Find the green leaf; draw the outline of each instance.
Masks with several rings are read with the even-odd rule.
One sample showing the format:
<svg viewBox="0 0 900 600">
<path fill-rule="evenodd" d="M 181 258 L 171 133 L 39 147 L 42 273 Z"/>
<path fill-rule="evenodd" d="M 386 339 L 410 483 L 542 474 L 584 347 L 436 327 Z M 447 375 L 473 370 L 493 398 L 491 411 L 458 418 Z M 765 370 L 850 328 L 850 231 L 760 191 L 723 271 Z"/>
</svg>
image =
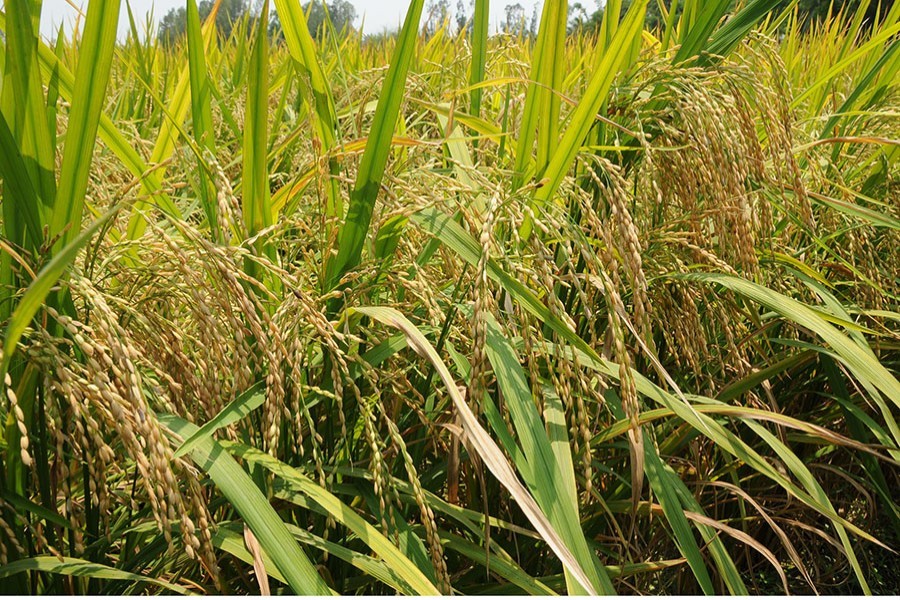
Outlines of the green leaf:
<svg viewBox="0 0 900 600">
<path fill-rule="evenodd" d="M 787 477 L 783 475 L 752 447 L 715 420 L 705 415 L 691 404 L 687 404 L 657 386 L 635 371 L 634 376 L 638 392 L 647 398 L 670 410 L 680 419 L 707 437 L 716 444 L 718 448 L 732 455 L 762 475 L 772 480 L 793 496 L 811 508 L 870 542 L 879 543 L 875 538 L 837 514 L 830 506 L 822 502 L 796 485 Z M 618 380 L 618 365 L 604 359 L 596 360 L 586 354 L 581 354 L 580 359 L 584 366 L 598 371 L 614 380 Z M 747 411 L 742 407 L 728 407 L 713 399 L 699 396 L 691 396 L 692 401 L 716 405 L 717 411 L 724 412 L 729 408 L 740 411 Z"/>
<path fill-rule="evenodd" d="M 676 474 L 668 469 L 661 460 L 652 439 L 644 432 L 645 473 L 652 489 L 672 530 L 675 541 L 682 555 L 686 558 L 691 569 L 704 594 L 715 595 L 715 590 L 689 523 L 684 514 L 684 509 L 673 487 L 677 483 L 683 484 Z"/>
<path fill-rule="evenodd" d="M 773 378 L 790 369 L 806 364 L 814 358 L 814 352 L 808 349 L 807 351 L 789 356 L 767 367 L 754 372 L 728 385 L 718 393 L 717 398 L 724 402 L 736 399 L 765 381 Z"/>
<path fill-rule="evenodd" d="M 488 277 L 503 286 L 519 303 L 528 312 L 547 324 L 565 340 L 589 356 L 599 360 L 599 355 L 565 323 L 553 314 L 545 304 L 529 289 L 520 281 L 506 273 L 492 258 L 486 264 Z M 412 222 L 433 235 L 472 266 L 477 266 L 482 252 L 481 245 L 457 223 L 450 217 L 430 206 L 410 216 Z"/>
<path fill-rule="evenodd" d="M 852 52 L 848 52 L 822 73 L 820 77 L 792 100 L 791 107 L 795 108 L 799 106 L 816 91 L 827 85 L 836 77 L 841 76 L 851 64 L 872 52 L 894 36 L 900 31 L 900 23 L 895 23 L 894 25 L 881 29 Z"/>
<path fill-rule="evenodd" d="M 424 0 L 412 0 L 402 29 L 397 39 L 395 50 L 381 90 L 372 126 L 368 138 L 344 223 L 339 233 L 337 255 L 329 257 L 326 269 L 326 288 L 333 289 L 346 272 L 358 265 L 370 225 L 372 215 L 391 149 L 391 143 L 404 95 L 408 71 L 414 55 Z"/>
<path fill-rule="evenodd" d="M 241 394 L 224 408 L 212 419 L 205 424 L 194 434 L 184 441 L 174 453 L 174 458 L 178 458 L 192 451 L 202 439 L 210 438 L 214 432 L 240 420 L 262 405 L 265 399 L 265 382 L 260 381 Z"/>
<path fill-rule="evenodd" d="M 721 56 L 727 56 L 753 28 L 765 18 L 773 8 L 779 4 L 779 0 L 752 0 L 732 16 L 715 32 L 704 50 L 708 55 Z M 707 57 L 700 62 L 709 62 L 711 58 Z"/>
<path fill-rule="evenodd" d="M 152 578 L 76 558 L 66 557 L 59 558 L 55 556 L 37 556 L 16 561 L 0 567 L 0 579 L 21 573 L 35 571 L 78 577 L 112 580 L 132 581 L 154 585 L 178 594 L 190 595 L 189 591 L 183 587 L 160 579 Z"/>
<path fill-rule="evenodd" d="M 396 251 L 400 240 L 406 229 L 409 219 L 403 215 L 395 215 L 386 221 L 378 231 L 375 237 L 374 244 L 374 257 L 379 260 L 383 260 L 387 259 Z"/>
<path fill-rule="evenodd" d="M 227 523 L 220 523 L 211 534 L 211 541 L 214 546 L 250 566 L 254 566 L 254 557 L 247 548 L 243 535 L 229 528 Z M 284 583 L 288 583 L 285 577 L 274 563 L 266 551 L 262 549 L 261 556 L 268 576 Z"/>
<path fill-rule="evenodd" d="M 400 578 L 413 588 L 415 593 L 422 595 L 438 595 L 438 590 L 430 580 L 401 552 L 379 531 L 327 490 L 296 469 L 252 447 L 231 442 L 222 442 L 221 445 L 228 451 L 252 464 L 261 466 L 274 474 L 291 489 L 309 498 L 323 509 L 337 521 L 352 531 Z"/>
<path fill-rule="evenodd" d="M 519 139 L 516 155 L 514 188 L 521 187 L 525 176 L 532 172 L 536 178 L 542 177 L 550 158 L 555 153 L 558 142 L 560 102 L 559 94 L 562 89 L 562 81 L 566 71 L 564 60 L 568 1 L 544 2 L 538 36 L 534 50 L 529 85 L 526 94 Z M 537 139 L 537 158 L 532 157 L 532 146 Z"/>
<path fill-rule="evenodd" d="M 180 212 L 168 196 L 162 190 L 161 179 L 156 171 L 151 170 L 135 149 L 127 141 L 108 116 L 101 113 L 99 128 L 99 137 L 104 143 L 119 159 L 128 170 L 141 184 L 144 190 L 154 203 L 171 215 L 180 216 Z M 75 87 L 75 77 L 46 44 L 38 42 L 38 51 L 41 69 L 49 76 L 57 75 L 58 91 L 61 97 L 68 101 L 72 100 Z M 0 29 L 5 29 L 7 25 L 6 16 L 0 11 Z"/>
<path fill-rule="evenodd" d="M 449 550 L 456 552 L 472 561 L 489 569 L 492 575 L 497 575 L 514 585 L 517 589 L 515 593 L 544 596 L 553 596 L 558 595 L 540 580 L 530 575 L 519 565 L 507 556 L 501 556 L 494 552 L 486 554 L 482 546 L 462 537 L 441 530 L 440 534 L 442 545 Z"/>
<path fill-rule="evenodd" d="M 444 136 L 444 143 L 452 161 L 452 166 L 457 179 L 462 183 L 474 191 L 478 191 L 479 187 L 469 174 L 470 170 L 474 168 L 474 162 L 462 130 L 456 122 L 456 114 L 452 113 L 454 120 L 452 128 L 448 131 L 450 125 L 449 108 L 446 114 L 436 113 L 437 119 Z"/>
<path fill-rule="evenodd" d="M 5 375 L 18 343 L 32 319 L 43 305 L 46 298 L 65 271 L 74 260 L 79 252 L 90 240 L 97 231 L 119 210 L 115 207 L 82 231 L 46 264 L 31 283 L 18 303 L 8 323 L 3 342 L 3 356 L 0 362 L 0 382 Z"/>
<path fill-rule="evenodd" d="M 775 482 L 793 496 L 811 508 L 864 539 L 878 543 L 874 538 L 836 513 L 830 505 L 799 487 L 778 471 L 754 449 L 714 420 L 701 414 L 682 398 L 677 398 L 655 385 L 639 373 L 633 372 L 638 393 L 673 411 L 675 415 L 709 438 L 720 448 L 746 463 L 751 468 Z M 795 320 L 821 334 L 824 330 L 852 360 L 875 372 L 884 371 L 888 380 L 895 382 L 882 381 L 880 385 L 890 388 L 897 382 L 876 360 L 810 309 L 795 301 L 739 278 L 721 275 L 691 274 L 683 277 L 731 284 L 735 292 L 748 295 L 775 310 L 787 310 L 794 313 Z M 487 275 L 506 289 L 524 309 L 542 321 L 564 340 L 576 348 L 582 365 L 598 370 L 614 380 L 619 380 L 618 365 L 603 359 L 583 340 L 555 316 L 519 281 L 511 277 L 489 259 L 487 267 Z M 472 265 L 477 264 L 481 253 L 480 245 L 455 222 L 433 209 L 426 209 L 411 216 L 412 221 L 433 234 Z M 884 415 L 887 409 L 882 401 L 881 405 Z"/>
<path fill-rule="evenodd" d="M 534 201 L 539 206 L 548 202 L 556 193 L 563 180 L 571 168 L 587 134 L 594 123 L 599 109 L 606 99 L 613 82 L 628 53 L 635 38 L 641 34 L 643 19 L 646 7 L 646 0 L 635 2 L 626 14 L 612 41 L 610 48 L 598 65 L 593 74 L 582 99 L 575 109 L 561 141 L 553 154 L 545 173 L 547 181 L 535 192 Z M 521 233 L 527 235 L 530 231 L 530 219 L 521 227 Z"/>
<path fill-rule="evenodd" d="M 856 342 L 829 323 L 810 307 L 785 295 L 738 277 L 721 274 L 685 274 L 683 279 L 719 284 L 778 313 L 793 322 L 810 330 L 823 339 L 835 352 L 855 376 L 883 393 L 894 403 L 895 407 L 900 407 L 900 383 L 879 361 L 870 350 L 864 349 Z M 893 410 L 878 397 L 872 397 L 879 407 L 896 443 L 900 444 L 900 430 L 893 415 Z"/>
<path fill-rule="evenodd" d="M 579 584 L 590 594 L 596 593 L 590 580 L 571 551 L 528 490 L 521 483 L 501 450 L 480 424 L 463 398 L 451 374 L 434 348 L 417 328 L 395 309 L 384 307 L 360 307 L 351 309 L 398 329 L 404 333 L 411 348 L 431 362 L 446 387 L 471 444 L 489 469 L 510 494 L 528 519 Z"/>
<path fill-rule="evenodd" d="M 300 548 L 278 515 L 250 477 L 218 443 L 208 437 L 201 439 L 191 453 L 191 458 L 198 467 L 206 472 L 238 513 L 246 522 L 264 550 L 272 560 L 295 593 L 306 595 L 332 595 L 331 591 L 308 558 Z M 161 423 L 180 436 L 190 438 L 200 429 L 177 416 L 163 415 L 159 417 Z"/>
<path fill-rule="evenodd" d="M 267 157 L 268 105 L 269 82 L 268 77 L 268 12 L 269 0 L 265 0 L 259 19 L 250 59 L 243 141 L 243 156 L 242 197 L 243 219 L 248 235 L 252 237 L 273 224 L 273 218 L 269 183 Z M 274 246 L 260 239 L 255 244 L 258 252 L 266 254 L 273 262 L 276 257 Z"/>
<path fill-rule="evenodd" d="M 895 218 L 888 212 L 880 212 L 852 202 L 833 198 L 817 193 L 808 194 L 813 202 L 820 204 L 853 217 L 867 222 L 873 226 L 878 227 L 883 227 L 900 230 L 900 219 Z"/>
<path fill-rule="evenodd" d="M 186 21 L 192 122 L 194 139 L 197 147 L 207 149 L 214 157 L 216 153 L 215 132 L 212 118 L 211 97 L 203 36 L 199 12 L 195 0 L 187 0 L 187 16 Z M 224 240 L 221 230 L 222 224 L 218 216 L 217 191 L 203 161 L 198 159 L 199 164 L 200 193 L 203 206 L 210 227 L 220 242 Z M 212 11 L 217 12 L 218 3 Z"/>
<path fill-rule="evenodd" d="M 489 0 L 475 0 L 472 29 L 472 58 L 470 66 L 469 83 L 471 87 L 470 94 L 470 104 L 469 111 L 472 116 L 479 118 L 481 113 L 482 89 L 478 84 L 484 81 L 488 40 L 488 29 L 490 14 Z"/>
<path fill-rule="evenodd" d="M 731 0 L 713 0 L 706 2 L 685 2 L 685 9 L 680 23 L 681 37 L 681 46 L 677 52 L 673 62 L 677 64 L 695 57 L 701 53 L 707 45 L 711 34 L 722 17 L 728 9 Z"/>
<path fill-rule="evenodd" d="M 80 227 L 84 206 L 84 197 L 86 193 L 101 112 L 104 106 L 115 47 L 120 4 L 119 0 L 94 0 L 88 4 L 85 29 L 81 42 L 74 91 L 72 97 L 64 152 L 60 169 L 58 191 L 50 228 L 51 236 L 61 234 L 56 247 L 64 247 L 77 234 Z"/>
<path fill-rule="evenodd" d="M 39 201 L 18 146 L 8 125 L 5 115 L 0 114 L 0 177 L 3 181 L 3 228 L 6 239 L 24 247 L 39 244 L 43 236 L 41 215 L 39 209 Z M 21 228 L 20 221 L 24 221 L 24 229 Z"/>
<path fill-rule="evenodd" d="M 2 498 L 21 513 L 30 512 L 52 524 L 65 529 L 72 529 L 72 524 L 66 519 L 54 511 L 31 501 L 10 490 L 5 490 L 2 494 Z"/>
<path fill-rule="evenodd" d="M 288 529 L 298 542 L 334 556 L 362 572 L 393 588 L 399 593 L 406 595 L 417 595 L 397 573 L 388 568 L 383 562 L 347 548 L 293 525 L 287 524 Z M 234 530 L 237 524 L 221 525 L 213 535 L 213 544 L 250 566 L 254 565 L 253 555 L 246 549 L 243 535 Z M 262 559 L 268 575 L 278 580 L 286 583 L 284 577 L 274 564 L 266 552 L 262 551 Z"/>
<path fill-rule="evenodd" d="M 40 43 L 37 28 L 40 5 L 30 0 L 6 0 L 7 20 L 3 26 L 5 53 L 5 61 L 2 86 L 0 90 L 0 107 L 5 117 L 24 162 L 32 186 L 41 202 L 37 207 L 42 215 L 42 223 L 47 223 L 54 203 L 56 194 L 55 167 L 55 149 L 52 145 L 40 72 L 37 49 Z M 32 241 L 34 249 L 40 244 L 40 238 Z"/>
<path fill-rule="evenodd" d="M 180 216 L 177 208 L 164 196 L 158 193 L 166 168 L 165 164 L 175 151 L 178 139 L 182 130 L 182 125 L 192 107 L 191 78 L 191 62 L 189 57 L 181 69 L 172 96 L 163 111 L 165 116 L 159 130 L 150 158 L 150 164 L 155 166 L 154 179 L 150 183 L 154 193 L 148 201 L 140 201 L 136 203 L 135 209 L 128 224 L 127 235 L 128 239 L 134 240 L 143 235 L 146 227 L 145 210 L 155 204 L 169 215 Z M 217 11 L 213 9 L 207 17 L 202 29 L 202 37 L 206 48 L 216 36 L 216 21 Z"/>
<path fill-rule="evenodd" d="M 487 355 L 513 422 L 517 439 L 521 445 L 529 476 L 526 480 L 539 505 L 589 577 L 594 588 L 606 595 L 615 594 L 615 588 L 589 548 L 581 526 L 573 464 L 564 413 L 559 399 L 545 396 L 547 422 L 545 423 L 538 412 L 524 372 L 514 351 L 493 318 L 489 316 L 486 343 Z M 584 591 L 567 573 L 567 582 L 570 594 L 580 594 Z M 498 424 L 505 431 L 507 426 L 501 420 Z"/>
<path fill-rule="evenodd" d="M 826 493 L 802 460 L 774 435 L 759 424 L 749 420 L 743 421 L 773 449 L 785 464 L 785 465 L 815 500 L 825 507 L 832 513 L 836 512 Z M 837 532 L 845 552 L 864 594 L 870 595 L 871 591 L 846 529 L 840 521 L 832 520 L 832 524 Z"/>
<path fill-rule="evenodd" d="M 315 116 L 314 124 L 317 136 L 321 142 L 323 155 L 329 156 L 329 169 L 332 176 L 328 180 L 326 187 L 327 200 L 326 209 L 326 217 L 340 217 L 343 213 L 343 202 L 339 182 L 340 166 L 334 157 L 330 156 L 337 148 L 339 143 L 338 122 L 332 92 L 323 67 L 316 51 L 315 43 L 309 32 L 306 20 L 300 3 L 289 0 L 275 0 L 275 4 L 289 52 L 295 62 L 309 78 L 314 100 Z"/>
</svg>

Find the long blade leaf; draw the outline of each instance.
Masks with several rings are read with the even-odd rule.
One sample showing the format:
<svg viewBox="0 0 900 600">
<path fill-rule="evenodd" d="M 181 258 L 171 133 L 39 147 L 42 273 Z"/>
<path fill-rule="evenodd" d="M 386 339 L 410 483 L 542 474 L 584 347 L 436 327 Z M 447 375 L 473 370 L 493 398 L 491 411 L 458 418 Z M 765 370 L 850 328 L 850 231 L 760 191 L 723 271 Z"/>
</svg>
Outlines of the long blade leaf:
<svg viewBox="0 0 900 600">
<path fill-rule="evenodd" d="M 339 233 L 337 254 L 329 259 L 326 269 L 326 287 L 330 289 L 336 286 L 344 274 L 359 263 L 390 152 L 391 142 L 404 96 L 408 71 L 413 57 L 424 0 L 412 0 L 402 29 L 398 37 L 391 63 L 384 81 L 371 128 L 344 223 Z"/>
<path fill-rule="evenodd" d="M 193 463 L 206 472 L 251 529 L 261 545 L 295 593 L 307 595 L 333 595 L 310 561 L 300 548 L 278 515 L 250 477 L 218 443 L 208 437 L 201 439 L 191 453 Z M 159 417 L 161 423 L 183 438 L 189 438 L 200 429 L 177 416 L 163 415 Z"/>
<path fill-rule="evenodd" d="M 120 0 L 94 0 L 88 4 L 86 22 L 76 74 L 74 92 L 72 96 L 65 149 L 60 170 L 58 193 L 51 223 L 51 235 L 62 233 L 56 247 L 63 247 L 79 232 L 84 206 L 84 197 L 86 192 L 100 116 L 106 99 L 106 91 L 110 76 L 115 44 L 120 4 Z"/>
</svg>

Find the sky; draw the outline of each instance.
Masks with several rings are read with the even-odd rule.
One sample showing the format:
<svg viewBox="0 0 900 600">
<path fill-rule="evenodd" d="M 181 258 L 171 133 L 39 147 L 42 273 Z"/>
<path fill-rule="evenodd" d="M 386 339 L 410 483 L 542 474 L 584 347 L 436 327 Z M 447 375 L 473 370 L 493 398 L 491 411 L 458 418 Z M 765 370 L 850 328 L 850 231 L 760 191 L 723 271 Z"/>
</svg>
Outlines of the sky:
<svg viewBox="0 0 900 600">
<path fill-rule="evenodd" d="M 375 33 L 397 29 L 402 22 L 409 5 L 409 0 L 350 0 L 356 6 L 359 17 L 355 25 L 362 23 L 365 33 Z M 69 3 L 87 8 L 87 0 L 43 0 L 41 27 L 42 35 L 49 38 L 54 36 L 62 22 L 70 32 L 78 12 Z M 139 28 L 142 27 L 145 15 L 152 11 L 156 22 L 172 8 L 183 6 L 185 0 L 131 0 L 131 7 Z M 491 5 L 491 29 L 495 30 L 503 18 L 505 6 L 519 1 L 526 9 L 527 14 L 530 18 L 533 0 L 495 0 Z M 128 28 L 126 4 L 123 0 L 119 24 L 119 37 L 123 38 Z M 456 7 L 456 0 L 451 0 L 451 7 Z"/>
</svg>

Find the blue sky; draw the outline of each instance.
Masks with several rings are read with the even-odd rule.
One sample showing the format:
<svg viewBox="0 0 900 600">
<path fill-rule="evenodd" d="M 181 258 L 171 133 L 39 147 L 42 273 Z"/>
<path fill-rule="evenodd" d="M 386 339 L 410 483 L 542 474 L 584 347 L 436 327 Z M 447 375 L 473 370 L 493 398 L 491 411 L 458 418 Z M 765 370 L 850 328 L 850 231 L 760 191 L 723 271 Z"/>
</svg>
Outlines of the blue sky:
<svg viewBox="0 0 900 600">
<path fill-rule="evenodd" d="M 369 33 L 379 32 L 387 29 L 396 29 L 403 19 L 409 4 L 409 0 L 350 0 L 357 8 L 360 19 L 357 24 L 364 23 L 364 32 Z M 69 3 L 86 7 L 88 0 L 43 0 L 43 7 L 41 29 L 43 36 L 51 37 L 62 22 L 70 30 L 78 13 Z M 143 22 L 144 16 L 152 10 L 157 20 L 172 8 L 182 6 L 185 0 L 131 0 L 131 6 L 139 27 Z M 513 4 L 518 1 L 526 8 L 529 17 L 535 0 L 495 0 L 491 4 L 491 19 L 492 31 L 501 22 L 506 4 Z M 119 26 L 120 37 L 128 29 L 125 4 L 123 0 Z M 456 7 L 456 0 L 451 0 L 451 6 Z"/>
</svg>

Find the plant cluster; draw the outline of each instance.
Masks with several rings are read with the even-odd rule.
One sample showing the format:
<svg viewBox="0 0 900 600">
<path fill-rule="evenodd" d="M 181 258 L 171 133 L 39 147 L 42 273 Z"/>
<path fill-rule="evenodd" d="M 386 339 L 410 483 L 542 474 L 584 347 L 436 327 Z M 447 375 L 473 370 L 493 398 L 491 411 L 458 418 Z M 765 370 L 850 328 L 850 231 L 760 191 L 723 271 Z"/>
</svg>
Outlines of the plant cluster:
<svg viewBox="0 0 900 600">
<path fill-rule="evenodd" d="M 279 0 L 218 27 L 225 3 L 185 5 L 182 37 L 141 39 L 133 20 L 127 41 L 116 43 L 119 0 L 90 0 L 79 39 L 45 44 L 35 30 L 38 2 L 7 0 L 0 16 L 0 293 L 2 428 L 0 443 L 0 590 L 29 593 L 268 593 L 343 594 L 884 593 L 896 590 L 900 523 L 900 381 L 900 169 L 900 3 L 874 11 L 866 1 L 809 27 L 796 7 L 773 0 L 657 2 L 659 26 L 646 26 L 647 2 L 607 1 L 598 30 L 570 29 L 567 2 L 544 2 L 535 39 L 524 30 L 488 37 L 488 0 L 476 0 L 469 28 L 436 21 L 423 36 L 424 0 L 413 0 L 398 36 L 370 39 L 328 20 L 312 31 L 299 1 Z M 273 40 L 267 27 L 276 11 L 284 39 Z"/>
</svg>

